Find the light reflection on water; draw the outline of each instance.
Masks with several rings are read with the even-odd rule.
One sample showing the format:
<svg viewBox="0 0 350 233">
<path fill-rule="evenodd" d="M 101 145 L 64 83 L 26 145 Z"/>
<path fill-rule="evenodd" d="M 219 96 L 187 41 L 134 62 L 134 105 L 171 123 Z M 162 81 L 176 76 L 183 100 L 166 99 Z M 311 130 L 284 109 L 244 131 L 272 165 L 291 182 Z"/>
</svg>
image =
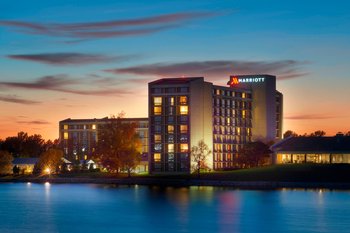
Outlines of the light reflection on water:
<svg viewBox="0 0 350 233">
<path fill-rule="evenodd" d="M 350 192 L 331 191 L 322 189 L 317 190 L 289 189 L 262 191 L 234 190 L 227 188 L 201 187 L 177 188 L 173 187 L 96 185 L 40 184 L 26 183 L 22 184 L 0 184 L 0 233 L 15 232 L 141 232 L 204 232 L 313 232 L 350 232 Z"/>
</svg>

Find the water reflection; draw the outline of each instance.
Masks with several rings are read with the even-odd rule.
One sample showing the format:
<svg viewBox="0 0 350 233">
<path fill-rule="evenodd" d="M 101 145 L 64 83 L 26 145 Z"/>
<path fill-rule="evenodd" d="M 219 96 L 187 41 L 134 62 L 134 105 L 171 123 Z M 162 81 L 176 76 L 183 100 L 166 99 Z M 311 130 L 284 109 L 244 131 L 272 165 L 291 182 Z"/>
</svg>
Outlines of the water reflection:
<svg viewBox="0 0 350 233">
<path fill-rule="evenodd" d="M 293 190 L 287 189 L 271 191 L 250 191 L 208 187 L 176 187 L 95 185 L 58 185 L 49 184 L 0 184 L 0 232 L 37 232 L 38 228 L 42 232 L 153 232 L 171 233 L 176 232 L 272 232 L 347 232 L 350 227 L 350 200 L 349 192 L 331 192 L 327 190 Z"/>
</svg>

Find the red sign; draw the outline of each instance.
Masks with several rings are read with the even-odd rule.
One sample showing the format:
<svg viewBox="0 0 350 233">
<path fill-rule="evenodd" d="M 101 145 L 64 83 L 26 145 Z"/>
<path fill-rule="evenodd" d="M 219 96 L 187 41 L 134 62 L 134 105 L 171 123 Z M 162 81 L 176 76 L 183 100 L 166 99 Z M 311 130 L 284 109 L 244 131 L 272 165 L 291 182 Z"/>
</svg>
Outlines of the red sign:
<svg viewBox="0 0 350 233">
<path fill-rule="evenodd" d="M 231 87 L 232 87 L 240 83 L 238 77 L 234 76 L 231 76 L 230 79 L 227 84 Z"/>
</svg>

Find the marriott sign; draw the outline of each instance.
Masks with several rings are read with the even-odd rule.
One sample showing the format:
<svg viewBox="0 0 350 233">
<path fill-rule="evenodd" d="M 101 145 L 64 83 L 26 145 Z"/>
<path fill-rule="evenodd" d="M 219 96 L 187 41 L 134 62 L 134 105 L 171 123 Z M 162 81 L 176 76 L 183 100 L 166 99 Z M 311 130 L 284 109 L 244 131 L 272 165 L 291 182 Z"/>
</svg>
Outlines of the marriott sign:
<svg viewBox="0 0 350 233">
<path fill-rule="evenodd" d="M 232 87 L 241 83 L 260 83 L 265 82 L 265 77 L 244 77 L 230 76 L 230 79 L 227 84 L 231 86 L 229 87 Z"/>
</svg>

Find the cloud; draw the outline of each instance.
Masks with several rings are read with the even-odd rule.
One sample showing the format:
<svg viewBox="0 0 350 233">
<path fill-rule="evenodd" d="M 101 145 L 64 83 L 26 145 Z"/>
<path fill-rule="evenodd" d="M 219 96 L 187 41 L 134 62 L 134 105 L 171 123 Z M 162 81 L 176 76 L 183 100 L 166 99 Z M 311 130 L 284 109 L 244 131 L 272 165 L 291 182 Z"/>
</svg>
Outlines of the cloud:
<svg viewBox="0 0 350 233">
<path fill-rule="evenodd" d="M 300 115 L 286 116 L 285 119 L 290 120 L 317 120 L 330 119 L 337 118 L 337 116 L 335 116 L 324 114 L 302 114 Z"/>
<path fill-rule="evenodd" d="M 103 70 L 115 74 L 129 74 L 155 76 L 168 77 L 193 76 L 203 76 L 211 78 L 227 77 L 233 74 L 268 74 L 277 75 L 279 79 L 288 79 L 300 77 L 307 74 L 299 71 L 300 67 L 308 63 L 306 62 L 301 62 L 293 60 L 269 61 L 250 61 L 228 60 L 216 60 L 212 61 L 201 61 L 177 63 L 157 63 L 123 68 Z"/>
<path fill-rule="evenodd" d="M 14 103 L 18 104 L 29 105 L 39 104 L 42 102 L 30 100 L 21 98 L 19 98 L 16 96 L 6 96 L 0 95 L 0 101 L 5 102 Z"/>
<path fill-rule="evenodd" d="M 52 76 L 47 76 L 39 78 L 31 82 L 0 82 L 0 87 L 3 87 L 15 89 L 40 90 L 44 90 L 61 92 L 66 93 L 82 95 L 110 96 L 118 96 L 133 93 L 123 88 L 120 87 L 104 86 L 93 89 L 90 89 L 91 83 L 91 79 L 88 83 L 83 79 L 75 79 L 71 78 L 66 75 L 50 75 Z M 81 88 L 89 84 L 89 87 L 85 89 Z"/>
<path fill-rule="evenodd" d="M 49 124 L 51 123 L 43 120 L 34 120 L 32 121 L 18 121 L 15 123 L 24 124 L 31 124 L 42 125 Z"/>
<path fill-rule="evenodd" d="M 151 34 L 156 32 L 165 30 L 182 25 L 188 21 L 198 19 L 210 17 L 218 15 L 210 12 L 183 12 L 179 13 L 167 14 L 141 18 L 122 20 L 115 20 L 100 22 L 69 23 L 64 24 L 60 23 L 38 23 L 19 21 L 0 20 L 0 26 L 3 26 L 20 29 L 21 33 L 41 35 L 60 37 L 79 39 L 72 42 L 75 43 L 85 39 L 104 38 L 128 36 L 134 36 L 147 34 Z M 72 41 L 67 42 L 71 43 Z"/>
<path fill-rule="evenodd" d="M 112 57 L 101 55 L 96 54 L 74 53 L 44 53 L 40 54 L 32 54 L 10 55 L 6 56 L 12 59 L 32 61 L 42 63 L 53 65 L 83 65 L 87 64 L 100 63 L 109 62 L 117 60 L 125 60 L 129 58 L 129 56 Z"/>
</svg>

